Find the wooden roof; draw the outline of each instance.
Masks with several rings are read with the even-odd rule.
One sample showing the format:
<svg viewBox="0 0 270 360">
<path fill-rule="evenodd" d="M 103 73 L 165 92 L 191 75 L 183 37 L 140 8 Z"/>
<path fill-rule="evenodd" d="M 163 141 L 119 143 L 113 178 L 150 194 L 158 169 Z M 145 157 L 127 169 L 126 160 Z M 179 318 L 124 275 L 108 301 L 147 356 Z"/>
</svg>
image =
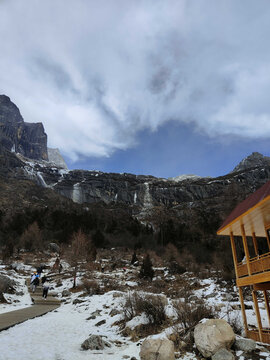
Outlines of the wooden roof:
<svg viewBox="0 0 270 360">
<path fill-rule="evenodd" d="M 246 236 L 252 236 L 253 231 L 258 236 L 265 236 L 265 227 L 270 225 L 270 180 L 268 182 L 248 197 L 236 207 L 224 222 L 217 232 L 218 235 L 230 235 L 231 230 L 235 235 L 241 235 L 241 225 L 243 224 L 245 228 Z"/>
</svg>

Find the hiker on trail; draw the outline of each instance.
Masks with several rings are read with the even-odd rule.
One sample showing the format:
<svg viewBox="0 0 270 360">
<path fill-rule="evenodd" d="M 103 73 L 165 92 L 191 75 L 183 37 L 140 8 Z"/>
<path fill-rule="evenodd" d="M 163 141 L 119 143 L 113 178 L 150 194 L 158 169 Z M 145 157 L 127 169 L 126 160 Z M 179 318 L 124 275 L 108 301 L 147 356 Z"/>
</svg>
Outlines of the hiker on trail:
<svg viewBox="0 0 270 360">
<path fill-rule="evenodd" d="M 43 294 L 42 296 L 45 300 L 47 297 L 49 288 L 49 284 L 47 280 L 46 280 L 43 285 Z"/>
<path fill-rule="evenodd" d="M 43 270 L 43 267 L 41 266 L 37 268 L 37 274 L 40 276 Z"/>
<path fill-rule="evenodd" d="M 33 292 L 34 285 L 33 284 L 33 283 L 35 279 L 37 274 L 35 273 L 34 272 L 31 276 L 30 283 L 30 287 Z"/>
<path fill-rule="evenodd" d="M 62 264 L 60 262 L 59 267 L 59 274 L 60 274 L 63 268 Z"/>
<path fill-rule="evenodd" d="M 38 273 L 33 281 L 33 289 L 32 287 L 33 294 L 35 292 L 36 288 L 39 284 L 39 276 Z"/>
</svg>

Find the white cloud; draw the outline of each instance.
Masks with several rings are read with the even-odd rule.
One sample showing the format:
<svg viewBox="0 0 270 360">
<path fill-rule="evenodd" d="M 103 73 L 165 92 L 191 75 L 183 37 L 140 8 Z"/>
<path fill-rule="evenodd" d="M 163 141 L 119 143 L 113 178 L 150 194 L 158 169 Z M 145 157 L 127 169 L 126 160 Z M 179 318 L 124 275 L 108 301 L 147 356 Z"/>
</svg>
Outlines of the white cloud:
<svg viewBox="0 0 270 360">
<path fill-rule="evenodd" d="M 128 0 L 87 0 L 47 0 L 43 2 L 36 0 L 29 0 L 27 6 L 19 0 L 1 0 L 0 5 L 0 34 L 1 40 L 0 73 L 0 92 L 9 96 L 19 107 L 26 121 L 34 122 L 42 121 L 49 136 L 49 144 L 60 149 L 74 161 L 79 155 L 109 156 L 115 149 L 124 149 L 134 145 L 137 132 L 146 128 L 155 129 L 166 121 L 192 122 L 197 128 L 210 136 L 235 135 L 253 138 L 270 137 L 270 103 L 268 97 L 270 86 L 270 51 L 268 38 L 270 29 L 270 5 L 268 0 L 246 0 L 244 7 L 241 0 Z"/>
</svg>

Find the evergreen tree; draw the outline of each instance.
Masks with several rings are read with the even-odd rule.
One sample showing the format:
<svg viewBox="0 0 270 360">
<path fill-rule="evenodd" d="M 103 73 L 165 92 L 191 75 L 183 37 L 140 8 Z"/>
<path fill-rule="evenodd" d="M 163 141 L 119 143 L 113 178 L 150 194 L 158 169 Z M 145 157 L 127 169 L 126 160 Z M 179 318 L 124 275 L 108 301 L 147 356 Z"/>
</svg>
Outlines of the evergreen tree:
<svg viewBox="0 0 270 360">
<path fill-rule="evenodd" d="M 154 275 L 154 271 L 152 267 L 152 263 L 149 254 L 147 254 L 143 261 L 142 267 L 141 267 L 140 271 L 140 275 L 138 275 L 142 278 L 144 278 L 152 280 L 152 279 Z"/>
</svg>

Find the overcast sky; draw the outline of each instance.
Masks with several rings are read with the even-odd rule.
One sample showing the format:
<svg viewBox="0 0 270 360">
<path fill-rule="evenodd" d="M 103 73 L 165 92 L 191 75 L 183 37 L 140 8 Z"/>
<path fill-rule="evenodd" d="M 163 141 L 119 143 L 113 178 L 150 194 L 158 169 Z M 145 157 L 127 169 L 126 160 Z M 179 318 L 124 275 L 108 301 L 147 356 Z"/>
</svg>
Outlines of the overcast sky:
<svg viewBox="0 0 270 360">
<path fill-rule="evenodd" d="M 0 93 L 8 95 L 20 109 L 25 121 L 43 123 L 48 135 L 49 147 L 59 147 L 70 167 L 98 168 L 104 171 L 143 173 L 166 177 L 187 173 L 196 173 L 200 175 L 221 175 L 229 171 L 245 156 L 254 151 L 260 151 L 269 156 L 270 120 L 270 39 L 270 0 L 110 0 L 28 0 L 27 5 L 21 0 L 0 0 L 0 31 L 1 45 L 0 68 Z"/>
</svg>

